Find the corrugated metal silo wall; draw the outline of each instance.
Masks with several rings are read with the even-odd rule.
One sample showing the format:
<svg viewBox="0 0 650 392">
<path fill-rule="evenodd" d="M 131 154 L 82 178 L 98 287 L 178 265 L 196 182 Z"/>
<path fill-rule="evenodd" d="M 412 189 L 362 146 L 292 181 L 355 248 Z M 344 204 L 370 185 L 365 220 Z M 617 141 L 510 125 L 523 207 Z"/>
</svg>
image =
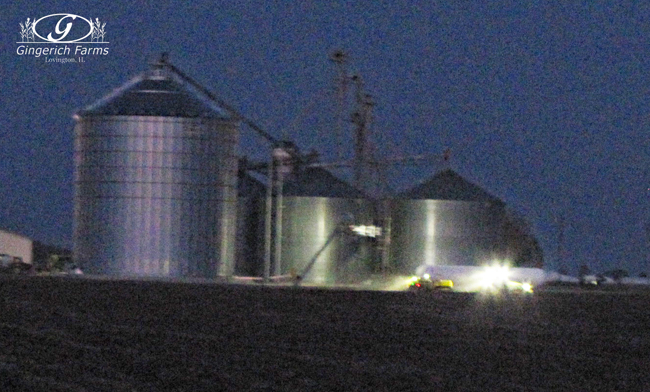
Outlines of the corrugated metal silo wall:
<svg viewBox="0 0 650 392">
<path fill-rule="evenodd" d="M 237 144 L 238 130 L 234 123 L 213 119 L 199 119 L 139 116 L 100 116 L 79 119 L 75 129 L 75 209 L 74 254 L 77 261 L 90 273 L 124 276 L 209 277 L 232 274 L 235 244 Z"/>
<path fill-rule="evenodd" d="M 302 274 L 309 262 L 323 246 L 338 224 L 368 224 L 372 222 L 372 206 L 368 200 L 318 197 L 291 197 L 283 198 L 283 214 L 281 260 L 281 270 L 283 274 L 297 273 Z M 367 238 L 344 234 L 336 237 L 315 262 L 309 273 L 303 276 L 304 282 L 318 284 L 329 284 L 354 279 L 368 273 L 372 255 L 371 245 Z"/>
<path fill-rule="evenodd" d="M 418 266 L 425 264 L 442 265 L 480 265 L 505 254 L 503 240 L 504 206 L 483 202 L 452 201 L 442 200 L 397 200 L 392 202 L 392 213 L 391 263 L 400 273 L 414 274 Z"/>
</svg>

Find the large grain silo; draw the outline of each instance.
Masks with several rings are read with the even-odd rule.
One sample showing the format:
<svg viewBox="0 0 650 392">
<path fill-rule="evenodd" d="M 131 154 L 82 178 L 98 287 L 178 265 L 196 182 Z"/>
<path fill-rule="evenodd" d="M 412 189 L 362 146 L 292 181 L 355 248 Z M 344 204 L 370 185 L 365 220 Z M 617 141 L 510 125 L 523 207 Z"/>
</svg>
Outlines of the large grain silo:
<svg viewBox="0 0 650 392">
<path fill-rule="evenodd" d="M 228 112 L 208 98 L 202 89 L 162 59 L 149 71 L 136 77 L 108 96 L 75 114 L 75 201 L 74 258 L 89 273 L 125 276 L 200 277 L 208 278 L 232 274 L 235 255 L 235 237 L 238 125 Z"/>
<path fill-rule="evenodd" d="M 358 278 L 369 271 L 371 252 L 368 238 L 352 235 L 345 229 L 352 225 L 366 225 L 372 222 L 372 206 L 362 193 L 322 168 L 305 168 L 291 174 L 284 185 L 283 191 L 280 257 L 282 274 L 300 274 L 304 282 L 319 284 L 328 284 Z M 341 232 L 334 234 L 336 228 L 342 228 Z M 309 263 L 313 259 L 313 265 L 309 268 Z"/>
<path fill-rule="evenodd" d="M 480 265 L 505 256 L 507 252 L 504 245 L 505 204 L 479 187 L 467 181 L 452 170 L 445 170 L 438 173 L 429 180 L 402 194 L 392 203 L 391 213 L 392 219 L 391 257 L 393 265 L 402 273 L 413 274 L 420 265 Z"/>
</svg>

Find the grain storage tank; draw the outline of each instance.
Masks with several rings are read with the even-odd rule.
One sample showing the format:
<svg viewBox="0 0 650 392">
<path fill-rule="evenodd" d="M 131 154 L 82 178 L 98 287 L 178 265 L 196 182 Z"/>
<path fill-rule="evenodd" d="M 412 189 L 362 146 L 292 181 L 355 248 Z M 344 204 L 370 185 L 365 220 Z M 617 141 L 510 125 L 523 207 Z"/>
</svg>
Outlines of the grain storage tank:
<svg viewBox="0 0 650 392">
<path fill-rule="evenodd" d="M 444 170 L 418 186 L 399 195 L 392 204 L 391 212 L 392 220 L 391 257 L 393 266 L 401 273 L 413 274 L 420 265 L 480 265 L 496 258 L 505 257 L 507 252 L 503 242 L 505 216 L 505 205 L 502 201 L 475 185 L 466 180 L 452 170 Z"/>
<path fill-rule="evenodd" d="M 322 248 L 337 227 L 343 226 L 368 224 L 372 222 L 372 205 L 362 193 L 322 168 L 313 167 L 300 169 L 291 174 L 284 185 L 283 191 L 281 247 L 281 274 L 303 274 L 311 259 L 323 248 L 323 251 L 303 277 L 303 282 L 317 284 L 326 284 L 357 279 L 368 271 L 372 262 L 370 258 L 372 254 L 369 238 L 352 235 L 348 232 L 341 233 L 333 238 L 327 247 Z"/>
<path fill-rule="evenodd" d="M 235 257 L 235 237 L 238 124 L 228 112 L 216 104 L 162 59 L 149 71 L 136 77 L 110 95 L 78 112 L 75 116 L 75 164 L 74 257 L 85 271 L 96 274 L 124 276 L 192 277 L 231 276 Z"/>
</svg>

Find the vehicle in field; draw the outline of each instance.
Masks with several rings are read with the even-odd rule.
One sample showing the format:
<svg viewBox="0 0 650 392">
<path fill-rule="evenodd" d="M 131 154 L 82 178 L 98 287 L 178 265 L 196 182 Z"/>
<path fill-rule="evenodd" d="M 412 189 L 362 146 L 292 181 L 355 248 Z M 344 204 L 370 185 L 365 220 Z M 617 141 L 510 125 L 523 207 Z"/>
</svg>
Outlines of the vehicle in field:
<svg viewBox="0 0 650 392">
<path fill-rule="evenodd" d="M 426 274 L 421 277 L 414 276 L 410 281 L 409 290 L 414 291 L 449 291 L 453 290 L 454 284 L 452 280 L 448 279 L 433 279 L 428 275 Z"/>
<path fill-rule="evenodd" d="M 9 266 L 13 261 L 13 256 L 12 256 L 5 254 L 0 254 L 0 268 L 8 268 Z"/>
<path fill-rule="evenodd" d="M 21 257 L 12 256 L 5 254 L 0 254 L 0 273 L 23 273 L 28 272 L 32 270 L 32 265 L 28 263 L 25 263 Z"/>
<path fill-rule="evenodd" d="M 516 293 L 529 294 L 533 292 L 533 286 L 544 283 L 545 275 L 544 270 L 533 268 L 513 268 L 504 263 L 493 263 L 492 265 L 470 266 L 440 266 L 428 265 L 418 269 L 419 274 L 411 279 L 409 289 L 414 290 L 423 288 L 432 290 L 436 289 L 450 290 L 463 292 L 490 293 L 496 294 L 503 293 Z"/>
</svg>

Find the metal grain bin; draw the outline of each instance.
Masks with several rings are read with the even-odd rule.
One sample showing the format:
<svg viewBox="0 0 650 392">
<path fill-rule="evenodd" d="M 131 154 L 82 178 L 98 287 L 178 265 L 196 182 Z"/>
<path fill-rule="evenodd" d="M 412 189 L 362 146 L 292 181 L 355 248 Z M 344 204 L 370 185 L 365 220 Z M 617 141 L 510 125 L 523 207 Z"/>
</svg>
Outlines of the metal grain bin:
<svg viewBox="0 0 650 392">
<path fill-rule="evenodd" d="M 410 274 L 415 273 L 417 267 L 425 264 L 434 265 L 479 265 L 507 255 L 503 240 L 505 216 L 505 206 L 503 202 L 475 185 L 470 183 L 450 169 L 439 173 L 429 180 L 407 192 L 401 194 L 392 204 L 392 239 L 391 247 L 392 263 L 399 272 Z"/>
<path fill-rule="evenodd" d="M 208 278 L 232 274 L 235 255 L 235 237 L 238 125 L 225 110 L 216 105 L 160 62 L 154 69 L 135 78 L 109 96 L 75 114 L 75 165 L 74 258 L 89 273 L 123 276 L 197 277 Z"/>
<path fill-rule="evenodd" d="M 294 173 L 284 185 L 282 223 L 281 260 L 281 273 L 303 275 L 309 262 L 323 247 L 336 228 L 342 226 L 368 224 L 372 222 L 372 206 L 362 193 L 322 168 L 307 168 Z M 329 245 L 325 247 L 308 272 L 302 277 L 304 282 L 316 284 L 329 284 L 357 278 L 365 274 L 369 269 L 371 250 L 368 238 L 355 236 L 345 232 L 335 236 Z"/>
</svg>

